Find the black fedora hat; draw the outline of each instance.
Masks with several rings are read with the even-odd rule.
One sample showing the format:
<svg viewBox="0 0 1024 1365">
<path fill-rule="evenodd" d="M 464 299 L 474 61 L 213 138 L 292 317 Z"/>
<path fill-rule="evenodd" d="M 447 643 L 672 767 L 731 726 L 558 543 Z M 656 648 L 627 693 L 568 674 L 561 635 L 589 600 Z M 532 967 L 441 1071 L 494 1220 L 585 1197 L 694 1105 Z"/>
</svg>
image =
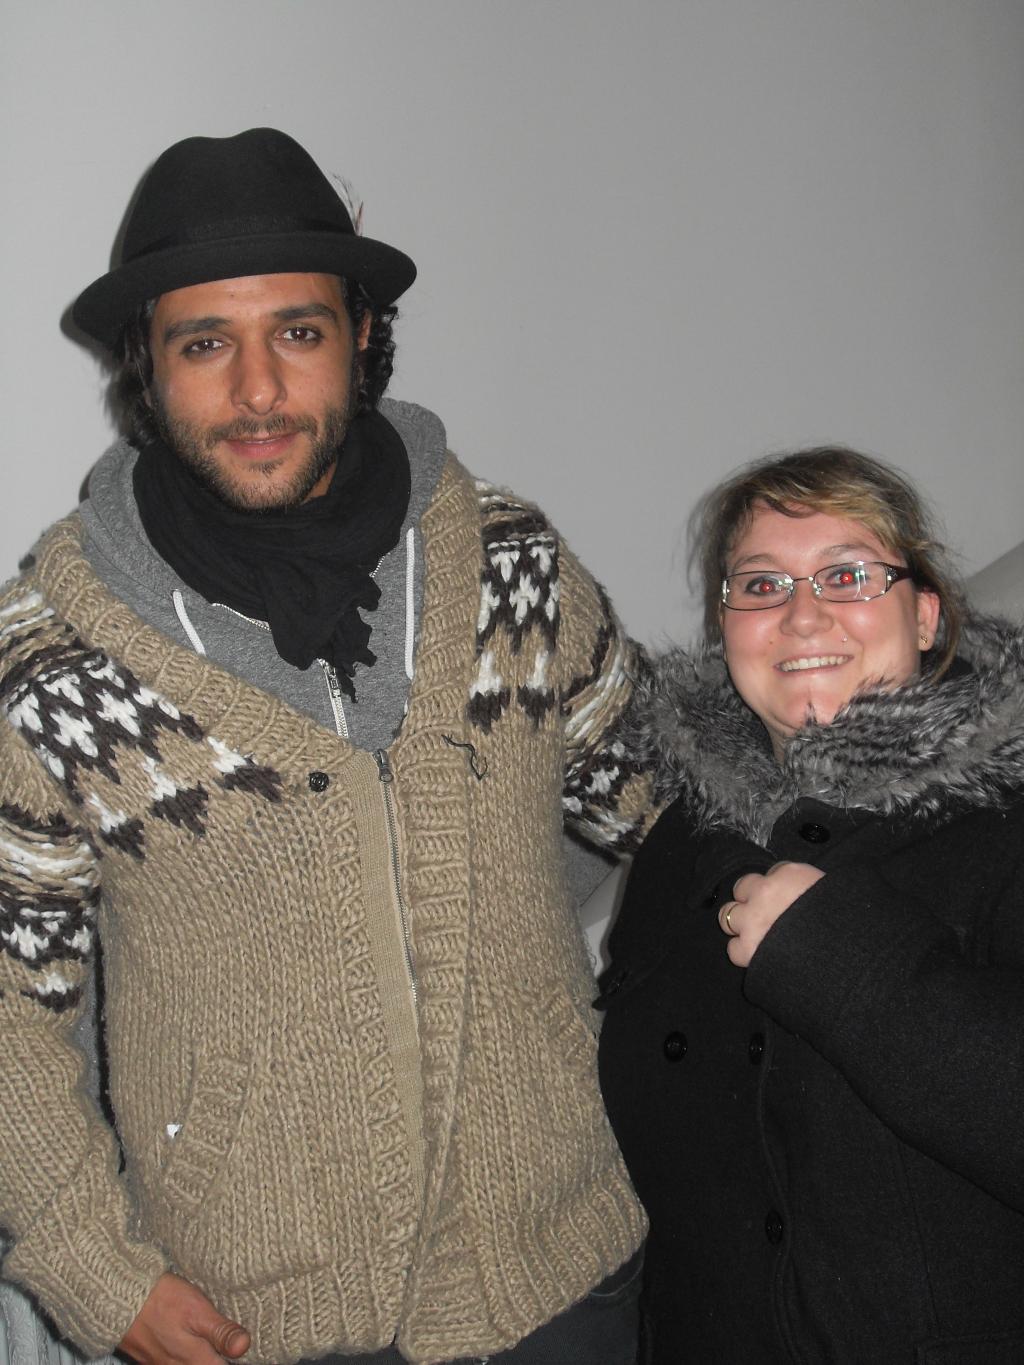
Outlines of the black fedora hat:
<svg viewBox="0 0 1024 1365">
<path fill-rule="evenodd" d="M 185 286 L 241 276 L 307 271 L 342 275 L 360 282 L 378 305 L 389 305 L 413 283 L 417 268 L 405 254 L 385 244 L 358 235 L 338 193 L 307 152 L 290 136 L 272 128 L 257 128 L 226 138 L 191 137 L 170 147 L 155 162 L 144 179 L 126 220 L 120 264 L 86 288 L 73 305 L 72 316 L 85 333 L 112 349 L 129 314 L 146 300 Z"/>
</svg>

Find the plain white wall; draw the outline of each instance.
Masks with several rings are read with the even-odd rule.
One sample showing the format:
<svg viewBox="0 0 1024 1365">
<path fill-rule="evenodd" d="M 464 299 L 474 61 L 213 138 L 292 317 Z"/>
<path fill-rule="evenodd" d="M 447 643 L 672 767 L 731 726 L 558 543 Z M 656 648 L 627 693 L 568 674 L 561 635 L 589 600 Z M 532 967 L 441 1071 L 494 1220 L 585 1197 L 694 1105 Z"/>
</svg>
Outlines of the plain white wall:
<svg viewBox="0 0 1024 1365">
<path fill-rule="evenodd" d="M 394 393 L 435 407 L 469 466 L 540 500 L 612 592 L 629 627 L 645 639 L 688 634 L 692 623 L 678 547 L 693 499 L 731 466 L 770 449 L 825 440 L 843 440 L 896 460 L 930 491 L 971 573 L 1022 540 L 1024 395 L 1024 7 L 1019 0 L 576 0 L 408 0 L 35 1 L 4 0 L 0 52 L 0 268 L 8 319 L 0 341 L 0 408 L 5 416 L 0 528 L 0 578 L 10 571 L 39 528 L 72 505 L 82 478 L 110 436 L 96 360 L 61 335 L 57 320 L 79 289 L 103 271 L 125 203 L 148 162 L 177 138 L 270 123 L 290 131 L 366 200 L 366 230 L 410 251 L 422 273 L 403 307 Z"/>
<path fill-rule="evenodd" d="M 982 610 L 1024 623 L 1024 541 L 1016 547 L 998 558 L 971 579 L 968 586 L 973 603 Z"/>
</svg>

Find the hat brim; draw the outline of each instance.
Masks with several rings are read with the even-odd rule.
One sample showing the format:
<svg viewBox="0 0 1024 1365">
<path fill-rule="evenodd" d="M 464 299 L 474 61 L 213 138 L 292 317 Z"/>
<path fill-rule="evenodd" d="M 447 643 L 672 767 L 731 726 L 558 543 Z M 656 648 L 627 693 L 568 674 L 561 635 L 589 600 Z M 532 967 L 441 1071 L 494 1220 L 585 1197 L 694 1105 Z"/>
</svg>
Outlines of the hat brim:
<svg viewBox="0 0 1024 1365">
<path fill-rule="evenodd" d="M 179 245 L 139 257 L 101 276 L 81 293 L 71 309 L 74 322 L 87 334 L 113 351 L 122 327 L 132 311 L 150 299 L 176 289 L 217 280 L 276 273 L 309 272 L 336 274 L 359 282 L 379 306 L 391 305 L 414 281 L 417 269 L 408 255 L 386 244 L 351 233 L 295 231 Z"/>
</svg>

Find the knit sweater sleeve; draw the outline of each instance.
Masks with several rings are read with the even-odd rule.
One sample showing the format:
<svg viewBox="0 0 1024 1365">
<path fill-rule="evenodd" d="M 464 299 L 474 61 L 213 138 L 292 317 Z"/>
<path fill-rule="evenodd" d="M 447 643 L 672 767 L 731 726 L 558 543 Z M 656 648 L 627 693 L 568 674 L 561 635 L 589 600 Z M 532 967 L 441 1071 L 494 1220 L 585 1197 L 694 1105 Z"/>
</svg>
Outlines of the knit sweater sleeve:
<svg viewBox="0 0 1024 1365">
<path fill-rule="evenodd" d="M 4 1261 L 4 1274 L 36 1295 L 61 1330 L 92 1356 L 112 1349 L 138 1312 L 166 1264 L 161 1254 L 131 1236 L 132 1211 L 119 1171 L 119 1151 L 114 1135 L 84 1088 L 85 1059 L 71 1038 L 82 1009 L 83 984 L 92 967 L 99 889 L 99 861 L 86 835 L 61 809 L 60 794 L 11 725 L 6 704 L 0 724 L 0 1015 L 3 1043 L 0 1077 L 0 1225 L 15 1244 Z"/>
<path fill-rule="evenodd" d="M 564 546 L 561 551 L 561 648 L 569 671 L 562 689 L 562 709 L 565 720 L 566 760 L 563 806 L 567 823 L 582 837 L 617 854 L 629 854 L 638 847 L 657 816 L 652 781 L 645 764 L 624 741 L 636 701 L 636 682 L 647 664 L 642 649 L 625 635 L 605 592 Z"/>
</svg>

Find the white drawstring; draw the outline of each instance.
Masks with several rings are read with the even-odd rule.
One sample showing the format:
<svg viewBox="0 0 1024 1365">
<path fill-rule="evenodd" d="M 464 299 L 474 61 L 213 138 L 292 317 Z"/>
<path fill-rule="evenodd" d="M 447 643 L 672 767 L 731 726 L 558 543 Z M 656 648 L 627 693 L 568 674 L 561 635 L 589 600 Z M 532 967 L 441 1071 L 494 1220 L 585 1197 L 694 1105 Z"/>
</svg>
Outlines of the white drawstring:
<svg viewBox="0 0 1024 1365">
<path fill-rule="evenodd" d="M 172 591 L 172 601 L 176 615 L 189 641 L 196 653 L 202 656 L 206 656 L 206 649 L 199 635 L 189 617 L 186 610 L 182 594 L 178 588 Z"/>
<path fill-rule="evenodd" d="M 406 533 L 406 551 L 407 555 L 406 574 L 406 625 L 405 648 L 405 669 L 408 679 L 412 681 L 414 666 L 415 585 L 415 530 L 411 526 Z"/>
</svg>

